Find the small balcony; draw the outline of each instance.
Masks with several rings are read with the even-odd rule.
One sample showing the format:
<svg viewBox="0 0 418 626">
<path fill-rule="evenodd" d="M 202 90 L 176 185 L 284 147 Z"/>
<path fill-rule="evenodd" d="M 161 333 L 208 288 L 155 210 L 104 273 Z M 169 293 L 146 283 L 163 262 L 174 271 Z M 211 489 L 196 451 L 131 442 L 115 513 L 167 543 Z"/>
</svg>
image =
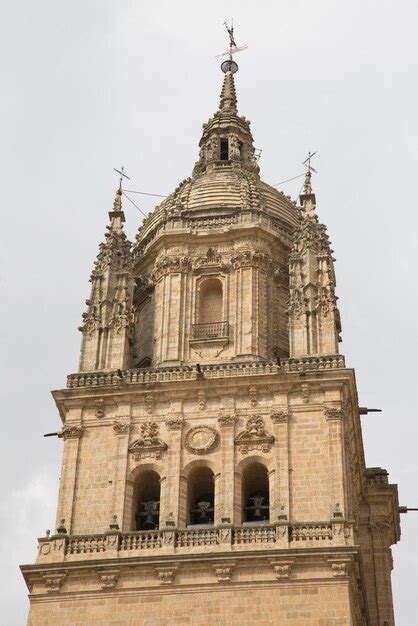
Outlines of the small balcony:
<svg viewBox="0 0 418 626">
<path fill-rule="evenodd" d="M 196 341 L 228 340 L 229 329 L 229 325 L 227 321 L 221 321 L 219 322 L 213 322 L 198 324 L 192 324 L 191 335 L 191 340 Z"/>
</svg>

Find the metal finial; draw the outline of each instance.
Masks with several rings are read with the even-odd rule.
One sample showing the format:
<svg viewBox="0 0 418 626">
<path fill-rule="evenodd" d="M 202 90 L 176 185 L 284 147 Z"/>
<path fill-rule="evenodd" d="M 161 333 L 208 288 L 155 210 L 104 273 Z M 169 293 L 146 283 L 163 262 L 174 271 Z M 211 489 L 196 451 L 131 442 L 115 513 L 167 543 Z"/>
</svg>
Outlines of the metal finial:
<svg viewBox="0 0 418 626">
<path fill-rule="evenodd" d="M 317 169 L 316 171 L 311 165 L 311 160 L 313 157 L 317 152 L 318 151 L 314 151 L 312 154 L 309 150 L 308 155 L 308 156 L 303 163 L 307 168 L 309 172 L 313 171 L 313 172 L 317 173 Z"/>
<path fill-rule="evenodd" d="M 124 166 L 121 166 L 120 170 L 116 168 L 113 168 L 115 172 L 116 172 L 120 175 L 119 184 L 119 191 L 122 192 L 122 182 L 123 178 L 130 180 L 130 177 L 128 176 L 124 173 Z"/>
<path fill-rule="evenodd" d="M 217 57 L 228 56 L 228 60 L 223 61 L 221 65 L 221 70 L 225 73 L 231 72 L 232 73 L 236 73 L 238 70 L 238 65 L 233 59 L 233 55 L 236 53 L 247 49 L 247 45 L 241 46 L 237 46 L 234 37 L 234 32 L 233 19 L 231 19 L 231 24 L 229 27 L 226 21 L 224 25 L 228 33 L 229 39 L 229 50 L 217 55 Z"/>
</svg>

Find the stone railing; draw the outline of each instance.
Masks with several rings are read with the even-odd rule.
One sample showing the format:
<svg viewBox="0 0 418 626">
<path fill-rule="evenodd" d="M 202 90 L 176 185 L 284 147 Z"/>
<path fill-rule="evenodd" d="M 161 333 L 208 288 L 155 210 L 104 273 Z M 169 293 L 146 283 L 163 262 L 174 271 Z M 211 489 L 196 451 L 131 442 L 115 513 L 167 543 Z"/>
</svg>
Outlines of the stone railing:
<svg viewBox="0 0 418 626">
<path fill-rule="evenodd" d="M 233 533 L 233 541 L 234 545 L 267 543 L 272 543 L 276 542 L 276 527 L 273 525 L 269 526 L 264 525 L 260 526 L 251 526 L 236 528 Z"/>
<path fill-rule="evenodd" d="M 119 531 L 109 531 L 103 534 L 69 536 L 64 534 L 39 538 L 38 561 L 81 560 L 87 558 L 104 558 L 134 556 L 142 553 L 175 554 L 201 552 L 204 548 L 208 552 L 261 550 L 278 549 L 312 548 L 326 546 L 335 546 L 354 545 L 354 523 L 339 519 L 321 522 L 297 522 L 289 524 L 285 521 L 271 524 L 240 526 L 233 527 L 229 524 L 186 529 L 166 528 L 160 530 L 123 533 Z"/>
<path fill-rule="evenodd" d="M 210 546 L 219 544 L 219 533 L 217 528 L 203 528 L 199 529 L 178 530 L 176 534 L 175 545 L 178 547 Z"/>
<path fill-rule="evenodd" d="M 345 361 L 343 355 L 331 355 L 327 356 L 317 356 L 287 359 L 282 360 L 281 367 L 274 361 L 233 362 L 220 364 L 201 364 L 201 370 L 205 378 L 224 378 L 246 376 L 255 376 L 299 372 L 320 371 L 318 370 L 345 368 Z M 67 376 L 67 388 L 77 388 L 117 385 L 122 383 L 143 384 L 161 382 L 192 380 L 197 380 L 197 372 L 192 366 L 179 366 L 177 367 L 131 369 L 122 371 L 122 378 L 119 371 L 78 373 Z"/>
<path fill-rule="evenodd" d="M 139 531 L 141 532 L 125 533 L 119 536 L 119 550 L 142 550 L 160 548 L 162 545 L 162 533 L 158 531 Z"/>
<path fill-rule="evenodd" d="M 67 388 L 76 388 L 118 385 L 122 383 L 142 384 L 162 382 L 197 380 L 197 370 L 188 366 L 180 366 L 178 367 L 134 369 L 124 370 L 121 378 L 117 371 L 107 372 L 97 372 L 72 374 L 67 377 Z M 273 361 L 255 361 L 251 362 L 233 362 L 224 364 L 200 365 L 205 378 L 226 378 L 233 377 L 277 374 L 281 372 L 281 368 Z"/>
<path fill-rule="evenodd" d="M 224 338 L 228 337 L 228 321 L 221 321 L 219 322 L 205 323 L 192 325 L 192 339 L 195 340 Z"/>
<path fill-rule="evenodd" d="M 327 522 L 318 522 L 320 523 L 311 522 L 309 523 L 298 523 L 292 524 L 289 528 L 289 540 L 292 542 L 306 543 L 313 542 L 322 542 L 326 540 L 332 540 L 333 536 L 333 528 L 331 523 Z"/>
<path fill-rule="evenodd" d="M 104 552 L 106 551 L 107 543 L 106 535 L 99 535 L 70 536 L 66 547 L 66 554 L 86 554 Z"/>
<path fill-rule="evenodd" d="M 345 368 L 345 360 L 343 355 L 325 355 L 323 356 L 311 356 L 296 358 L 291 358 L 283 360 L 283 368 L 286 373 L 312 371 L 331 369 Z"/>
</svg>

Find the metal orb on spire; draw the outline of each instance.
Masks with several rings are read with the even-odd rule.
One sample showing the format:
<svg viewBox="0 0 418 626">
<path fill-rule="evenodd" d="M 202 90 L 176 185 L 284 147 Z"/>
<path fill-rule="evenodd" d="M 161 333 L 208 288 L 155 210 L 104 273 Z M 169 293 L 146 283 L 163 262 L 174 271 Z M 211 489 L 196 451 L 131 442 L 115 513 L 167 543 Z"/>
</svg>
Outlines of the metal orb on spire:
<svg viewBox="0 0 418 626">
<path fill-rule="evenodd" d="M 230 72 L 233 74 L 238 71 L 238 65 L 233 59 L 233 55 L 241 51 L 245 50 L 249 46 L 237 46 L 234 37 L 234 31 L 233 20 L 231 20 L 231 26 L 228 26 L 227 22 L 224 22 L 224 25 L 228 33 L 229 39 L 229 49 L 223 53 L 217 55 L 217 58 L 225 56 L 229 57 L 228 59 L 222 62 L 221 67 L 222 72 L 226 74 L 226 73 Z"/>
</svg>

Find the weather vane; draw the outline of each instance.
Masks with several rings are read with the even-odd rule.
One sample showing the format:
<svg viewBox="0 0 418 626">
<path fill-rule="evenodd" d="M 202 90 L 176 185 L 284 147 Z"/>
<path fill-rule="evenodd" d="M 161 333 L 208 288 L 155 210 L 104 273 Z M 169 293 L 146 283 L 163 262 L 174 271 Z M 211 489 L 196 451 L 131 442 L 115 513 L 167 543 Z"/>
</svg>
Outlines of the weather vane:
<svg viewBox="0 0 418 626">
<path fill-rule="evenodd" d="M 316 151 L 315 150 L 312 154 L 309 150 L 308 155 L 308 156 L 303 163 L 307 168 L 307 170 L 309 173 L 313 171 L 313 172 L 317 173 L 317 170 L 312 167 L 311 162 L 312 157 L 318 152 Z"/>
<path fill-rule="evenodd" d="M 125 174 L 124 171 L 124 166 L 121 166 L 120 170 L 115 168 L 113 168 L 115 172 L 116 172 L 120 175 L 119 186 L 119 191 L 122 191 L 122 184 L 123 178 L 130 180 L 130 177 Z"/>
<path fill-rule="evenodd" d="M 221 63 L 221 70 L 225 73 L 230 72 L 235 74 L 238 70 L 238 65 L 233 59 L 233 55 L 238 52 L 245 50 L 249 46 L 237 46 L 234 37 L 234 30 L 233 21 L 231 18 L 231 24 L 229 27 L 226 21 L 224 25 L 228 33 L 229 39 L 229 50 L 217 55 L 217 58 L 225 56 L 230 57 Z"/>
</svg>

